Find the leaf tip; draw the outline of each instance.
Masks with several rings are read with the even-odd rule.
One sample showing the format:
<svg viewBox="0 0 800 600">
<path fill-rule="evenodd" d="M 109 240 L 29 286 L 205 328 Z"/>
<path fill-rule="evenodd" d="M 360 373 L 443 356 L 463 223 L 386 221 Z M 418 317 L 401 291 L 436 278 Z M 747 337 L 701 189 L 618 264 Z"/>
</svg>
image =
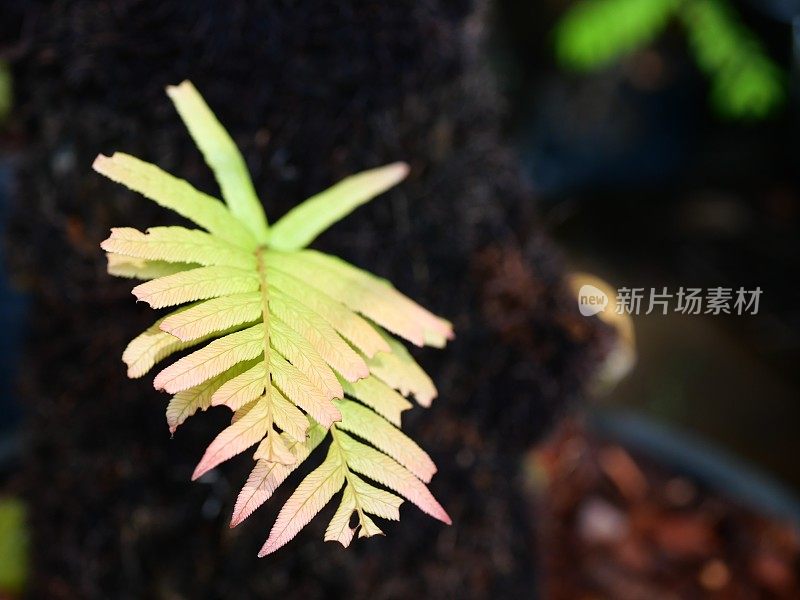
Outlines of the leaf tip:
<svg viewBox="0 0 800 600">
<path fill-rule="evenodd" d="M 258 558 L 263 558 L 276 551 L 279 547 L 275 545 L 268 540 L 261 549 L 258 553 Z"/>
<path fill-rule="evenodd" d="M 153 383 L 154 389 L 158 390 L 156 391 L 161 391 L 165 389 L 165 385 L 161 377 L 163 371 L 160 373 L 154 378 Z"/>
<path fill-rule="evenodd" d="M 398 161 L 387 166 L 386 168 L 391 170 L 397 183 L 403 181 L 408 175 L 410 171 L 410 167 L 407 163 L 402 161 Z"/>
<path fill-rule="evenodd" d="M 112 158 L 102 154 L 98 154 L 94 160 L 92 164 L 92 169 L 97 172 L 101 174 L 105 174 L 105 165 L 112 161 Z"/>
<path fill-rule="evenodd" d="M 191 481 L 196 481 L 211 469 L 208 465 L 205 457 L 196 467 L 191 477 Z"/>
<path fill-rule="evenodd" d="M 242 511 L 236 508 L 233 513 L 229 524 L 229 528 L 232 529 L 239 525 L 245 520 L 246 516 Z"/>
<path fill-rule="evenodd" d="M 452 519 L 442 506 L 437 502 L 435 506 L 431 507 L 433 509 L 428 513 L 433 517 L 447 525 L 452 525 Z"/>
<path fill-rule="evenodd" d="M 168 85 L 164 88 L 168 96 L 173 99 L 178 96 L 183 92 L 190 91 L 196 91 L 193 84 L 188 80 L 183 80 L 182 82 L 176 85 Z"/>
</svg>

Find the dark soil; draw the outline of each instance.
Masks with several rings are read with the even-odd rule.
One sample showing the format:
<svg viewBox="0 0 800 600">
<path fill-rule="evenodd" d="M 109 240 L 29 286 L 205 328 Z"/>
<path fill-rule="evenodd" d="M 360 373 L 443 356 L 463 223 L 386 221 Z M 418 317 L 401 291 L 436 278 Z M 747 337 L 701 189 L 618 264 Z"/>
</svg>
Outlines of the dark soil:
<svg viewBox="0 0 800 600">
<path fill-rule="evenodd" d="M 535 205 L 500 134 L 501 105 L 482 61 L 483 9 L 465 1 L 345 1 L 196 2 L 119 0 L 112 2 L 0 2 L 0 55 L 12 62 L 17 93 L 16 110 L 6 141 L 16 149 L 13 214 L 7 241 L 13 276 L 32 295 L 31 322 L 19 381 L 31 442 L 25 461 L 23 484 L 32 515 L 35 598 L 170 598 L 331 597 L 410 598 L 531 597 L 537 577 L 533 524 L 522 500 L 518 474 L 520 458 L 580 390 L 598 347 L 599 332 L 579 316 L 562 285 L 562 263 L 535 223 Z M 164 86 L 189 78 L 195 83 L 242 149 L 272 220 L 303 198 L 350 173 L 403 158 L 413 166 L 408 182 L 326 233 L 315 245 L 393 280 L 401 290 L 454 321 L 458 338 L 445 350 L 418 354 L 439 385 L 440 397 L 430 411 L 414 410 L 406 426 L 440 466 L 431 488 L 454 518 L 448 528 L 405 507 L 401 524 L 386 524 L 387 537 L 358 542 L 349 550 L 321 542 L 328 510 L 276 556 L 259 561 L 255 556 L 292 481 L 246 523 L 231 532 L 227 526 L 233 501 L 252 463 L 246 455 L 232 461 L 205 483 L 188 482 L 193 465 L 226 417 L 222 409 L 192 419 L 171 441 L 162 415 L 166 400 L 147 381 L 127 381 L 119 356 L 128 339 L 155 320 L 152 311 L 133 303 L 128 282 L 108 278 L 99 244 L 112 225 L 149 226 L 176 222 L 174 216 L 92 173 L 93 156 L 118 150 L 140 156 L 213 192 L 213 180 L 163 92 Z"/>
</svg>

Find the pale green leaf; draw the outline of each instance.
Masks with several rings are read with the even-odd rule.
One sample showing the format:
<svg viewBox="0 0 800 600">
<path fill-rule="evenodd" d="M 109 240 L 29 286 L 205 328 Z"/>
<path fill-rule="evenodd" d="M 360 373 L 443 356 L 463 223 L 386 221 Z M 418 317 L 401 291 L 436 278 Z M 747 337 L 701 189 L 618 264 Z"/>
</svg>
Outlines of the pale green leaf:
<svg viewBox="0 0 800 600">
<path fill-rule="evenodd" d="M 394 459 L 424 482 L 430 482 L 431 478 L 436 471 L 436 467 L 428 455 L 414 441 L 393 425 L 371 410 L 353 401 L 333 401 L 342 414 L 342 420 L 336 424 L 338 429 L 354 434 L 367 441 Z"/>
<path fill-rule="evenodd" d="M 373 298 L 387 304 L 395 312 L 410 320 L 416 321 L 423 329 L 424 343 L 443 348 L 447 341 L 453 338 L 453 328 L 450 322 L 432 313 L 400 292 L 389 282 L 334 256 L 311 250 L 295 253 L 295 257 L 323 271 L 333 273 L 347 283 Z"/>
<path fill-rule="evenodd" d="M 253 409 L 257 402 L 251 402 L 244 405 L 235 411 L 233 413 L 231 417 L 231 425 L 235 424 L 245 416 Z M 263 399 L 263 394 L 259 398 L 259 400 Z"/>
<path fill-rule="evenodd" d="M 233 214 L 251 230 L 258 242 L 263 243 L 267 242 L 268 230 L 266 217 L 260 201 L 257 196 L 245 162 L 237 146 L 190 81 L 185 81 L 177 86 L 168 86 L 167 92 L 208 165 L 212 170 L 219 185 L 223 196 Z"/>
<path fill-rule="evenodd" d="M 192 480 L 195 480 L 213 468 L 262 440 L 267 433 L 271 423 L 269 401 L 266 397 L 262 397 L 244 416 L 219 434 L 207 449 L 203 457 L 197 466 L 192 476 Z"/>
<path fill-rule="evenodd" d="M 254 271 L 257 262 L 253 255 L 205 232 L 176 226 L 149 228 L 146 234 L 132 228 L 112 228 L 110 237 L 101 243 L 101 247 L 106 251 L 131 257 L 144 259 L 183 263 L 197 263 L 208 266 L 214 265 L 234 267 Z"/>
<path fill-rule="evenodd" d="M 394 333 L 419 346 L 424 345 L 429 338 L 436 338 L 437 343 L 452 336 L 452 328 L 448 322 L 435 316 L 401 294 L 384 282 L 340 260 L 317 252 L 307 250 L 301 252 L 285 253 L 269 252 L 269 266 L 300 279 L 327 294 Z"/>
<path fill-rule="evenodd" d="M 294 340 L 297 346 L 313 352 L 323 360 L 322 365 L 326 362 L 348 381 L 355 381 L 369 375 L 369 369 L 364 361 L 330 325 L 318 316 L 279 293 L 273 293 L 269 304 L 281 325 L 280 331 L 289 339 Z M 327 381 L 331 384 L 336 396 L 341 398 L 341 390 L 338 383 L 329 379 L 336 376 L 328 369 L 329 373 Z"/>
<path fill-rule="evenodd" d="M 207 410 L 211 405 L 212 396 L 225 382 L 236 376 L 253 365 L 253 361 L 245 361 L 234 366 L 217 376 L 186 390 L 179 392 L 170 400 L 166 412 L 167 422 L 171 433 L 175 432 L 178 427 L 199 410 Z"/>
<path fill-rule="evenodd" d="M 266 437 L 262 440 L 253 456 L 254 460 L 263 460 L 288 466 L 293 465 L 296 461 L 296 457 L 289 449 L 283 437 L 273 429 L 268 432 Z"/>
<path fill-rule="evenodd" d="M 412 395 L 419 404 L 426 407 L 430 406 L 433 400 L 437 395 L 437 390 L 431 379 L 416 362 L 401 342 L 384 333 L 384 338 L 391 348 L 391 353 L 379 353 L 367 361 L 372 374 L 393 388 L 398 390 L 405 396 Z"/>
<path fill-rule="evenodd" d="M 398 335 L 421 347 L 424 343 L 424 329 L 419 321 L 409 315 L 399 312 L 387 297 L 377 295 L 362 286 L 357 285 L 349 279 L 344 279 L 337 274 L 316 266 L 305 259 L 301 252 L 285 253 L 270 252 L 269 257 L 269 265 L 275 269 L 299 279 L 321 292 L 329 295 L 354 311 L 358 312 Z"/>
<path fill-rule="evenodd" d="M 287 446 L 297 459 L 294 465 L 284 465 L 262 461 L 258 461 L 237 499 L 231 522 L 231 527 L 235 527 L 248 517 L 260 506 L 269 499 L 277 488 L 288 476 L 295 469 L 300 465 L 321 442 L 327 433 L 327 430 L 310 421 L 307 439 L 303 442 L 293 442 L 287 438 Z"/>
<path fill-rule="evenodd" d="M 337 541 L 345 547 L 349 546 L 357 527 L 359 531 L 359 537 L 368 537 L 384 534 L 366 513 L 372 514 L 392 520 L 399 520 L 399 508 L 403 500 L 387 491 L 379 489 L 363 480 L 354 473 L 348 471 L 346 475 L 346 484 L 340 504 L 330 522 L 325 534 L 325 541 Z M 354 512 L 358 517 L 358 523 L 356 527 L 351 527 L 349 523 Z"/>
<path fill-rule="evenodd" d="M 390 350 L 388 345 L 371 324 L 343 304 L 317 289 L 277 269 L 268 268 L 272 288 L 293 302 L 293 312 L 299 313 L 302 319 L 321 331 L 327 330 L 320 321 L 328 322 L 327 324 L 366 356 L 371 358 L 377 352 Z M 285 320 L 292 321 L 292 317 L 286 316 Z"/>
<path fill-rule="evenodd" d="M 94 170 L 119 183 L 153 200 L 160 205 L 175 211 L 221 239 L 250 251 L 255 249 L 256 241 L 248 229 L 218 200 L 197 190 L 186 181 L 175 177 L 156 166 L 126 154 L 117 152 L 111 158 L 99 154 L 93 165 Z"/>
<path fill-rule="evenodd" d="M 337 541 L 345 548 L 349 546 L 357 529 L 350 526 L 350 521 L 353 513 L 356 509 L 355 495 L 351 486 L 346 485 L 339 505 L 327 527 L 324 538 L 325 541 Z"/>
<path fill-rule="evenodd" d="M 257 322 L 261 317 L 261 298 L 259 292 L 250 292 L 225 296 L 201 302 L 182 312 L 165 318 L 161 325 L 161 329 L 182 340 L 189 341 L 247 323 Z"/>
<path fill-rule="evenodd" d="M 255 358 L 262 352 L 263 329 L 259 324 L 238 332 L 232 333 L 211 342 L 205 347 L 182 358 L 159 373 L 154 380 L 155 389 L 162 389 L 173 394 L 189 388 L 221 373 L 239 362 Z"/>
<path fill-rule="evenodd" d="M 259 286 L 257 273 L 229 267 L 211 266 L 192 269 L 148 281 L 133 288 L 133 294 L 140 300 L 146 302 L 153 308 L 161 308 L 198 300 L 203 300 L 228 295 L 257 291 Z"/>
<path fill-rule="evenodd" d="M 357 505 L 365 512 L 387 519 L 396 521 L 399 520 L 399 508 L 402 504 L 403 500 L 399 497 L 387 491 L 378 488 L 365 481 L 353 473 L 348 474 L 348 484 L 352 487 Z"/>
<path fill-rule="evenodd" d="M 347 396 L 354 398 L 371 408 L 398 427 L 401 425 L 401 413 L 411 408 L 412 404 L 388 385 L 374 376 L 371 376 L 353 383 L 340 380 L 344 391 Z"/>
<path fill-rule="evenodd" d="M 138 378 L 144 375 L 158 362 L 176 352 L 199 343 L 203 340 L 196 340 L 189 342 L 185 342 L 161 330 L 160 327 L 166 316 L 155 323 L 131 341 L 123 352 L 122 359 L 128 368 L 128 378 Z M 175 312 L 186 310 L 186 308 L 182 308 Z"/>
<path fill-rule="evenodd" d="M 270 340 L 273 348 L 300 371 L 319 389 L 331 397 L 342 398 L 343 394 L 342 388 L 334 373 L 312 344 L 298 333 L 289 327 L 277 316 L 272 315 L 270 322 L 271 329 Z"/>
<path fill-rule="evenodd" d="M 212 406 L 224 405 L 236 412 L 248 406 L 252 401 L 265 394 L 268 377 L 265 363 L 261 354 L 252 367 L 225 383 L 212 397 Z"/>
<path fill-rule="evenodd" d="M 130 279 L 149 280 L 167 276 L 199 267 L 199 264 L 185 263 L 172 263 L 164 261 L 149 261 L 111 253 L 107 253 L 107 272 L 111 275 Z"/>
<path fill-rule="evenodd" d="M 322 232 L 360 206 L 402 181 L 408 175 L 408 165 L 400 162 L 358 173 L 348 177 L 322 192 L 311 197 L 292 209 L 272 226 L 269 236 L 270 247 L 285 251 L 297 250 L 308 245 Z"/>
<path fill-rule="evenodd" d="M 422 481 L 391 458 L 369 446 L 357 441 L 338 429 L 335 433 L 335 438 L 345 458 L 348 468 L 377 482 L 398 493 L 420 508 L 425 513 L 447 524 L 451 523 L 450 518 Z"/>
<path fill-rule="evenodd" d="M 370 537 L 376 535 L 384 535 L 383 531 L 377 526 L 367 514 L 362 513 L 360 516 L 360 521 L 359 538 Z"/>
<path fill-rule="evenodd" d="M 270 554 L 294 538 L 297 534 L 331 499 L 341 489 L 345 479 L 345 467 L 342 463 L 339 450 L 331 447 L 323 463 L 303 480 L 282 508 L 267 540 L 259 553 L 260 558 Z"/>
<path fill-rule="evenodd" d="M 308 419 L 294 404 L 287 400 L 279 390 L 273 386 L 272 391 L 272 401 L 273 415 L 275 423 L 283 432 L 295 441 L 305 441 L 308 428 Z"/>
<path fill-rule="evenodd" d="M 329 428 L 331 424 L 341 419 L 341 414 L 331 401 L 332 397 L 325 392 L 320 390 L 300 371 L 277 353 L 273 352 L 270 356 L 270 369 L 273 382 L 286 397 L 307 413 L 325 428 Z"/>
<path fill-rule="evenodd" d="M 265 390 L 267 373 L 265 364 L 262 356 L 255 365 L 223 384 L 213 395 L 211 402 L 213 406 L 224 405 L 235 411 L 262 395 Z"/>
</svg>

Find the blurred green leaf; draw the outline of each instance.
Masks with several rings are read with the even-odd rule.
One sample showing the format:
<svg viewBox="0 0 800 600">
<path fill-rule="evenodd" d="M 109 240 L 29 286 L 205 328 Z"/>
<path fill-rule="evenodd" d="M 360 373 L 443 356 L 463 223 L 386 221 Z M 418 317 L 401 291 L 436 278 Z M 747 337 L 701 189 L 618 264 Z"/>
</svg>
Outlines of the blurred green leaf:
<svg viewBox="0 0 800 600">
<path fill-rule="evenodd" d="M 12 84 L 12 78 L 10 69 L 6 63 L 0 61 L 0 124 L 4 123 L 11 110 L 13 97 Z"/>
<path fill-rule="evenodd" d="M 758 40 L 740 22 L 727 4 L 718 0 L 693 0 L 684 5 L 681 15 L 698 66 L 710 77 L 712 88 L 711 96 L 713 104 L 721 115 L 734 118 L 762 118 L 769 115 L 783 103 L 785 98 L 784 74 L 778 66 L 768 58 Z"/>
<path fill-rule="evenodd" d="M 649 43 L 661 33 L 672 16 L 678 16 L 685 27 L 692 52 L 699 67 L 711 80 L 711 102 L 721 116 L 744 119 L 767 117 L 785 101 L 785 74 L 766 54 L 756 37 L 743 25 L 725 0 L 582 0 L 563 16 L 556 29 L 556 54 L 562 64 L 575 70 L 588 71 L 600 68 Z"/>
<path fill-rule="evenodd" d="M 23 589 L 28 575 L 28 536 L 25 524 L 26 514 L 24 505 L 18 500 L 8 498 L 0 500 L 0 593 L 20 593 Z"/>
<path fill-rule="evenodd" d="M 646 45 L 661 33 L 669 20 L 679 6 L 679 0 L 581 0 L 563 17 L 556 29 L 556 51 L 559 61 L 569 68 L 585 71 L 592 70 L 608 64 L 633 51 Z"/>
</svg>

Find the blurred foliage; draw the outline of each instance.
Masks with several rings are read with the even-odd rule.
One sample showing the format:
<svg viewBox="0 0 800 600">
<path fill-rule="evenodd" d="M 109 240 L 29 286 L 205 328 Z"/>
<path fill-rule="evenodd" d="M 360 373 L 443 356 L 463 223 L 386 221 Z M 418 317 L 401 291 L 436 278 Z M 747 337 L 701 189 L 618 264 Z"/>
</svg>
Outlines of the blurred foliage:
<svg viewBox="0 0 800 600">
<path fill-rule="evenodd" d="M 712 101 L 722 115 L 734 117 L 764 117 L 782 102 L 784 96 L 783 73 L 764 53 L 759 42 L 738 20 L 729 6 L 718 0 L 696 0 L 686 3 L 681 13 L 681 19 L 686 29 L 693 52 L 699 67 L 710 76 L 712 85 Z"/>
<path fill-rule="evenodd" d="M 6 63 L 0 61 L 0 125 L 4 123 L 12 107 L 13 92 L 12 91 L 12 79 L 10 69 Z"/>
<path fill-rule="evenodd" d="M 650 43 L 662 32 L 673 17 L 677 18 L 686 30 L 692 52 L 699 67 L 711 80 L 711 102 L 721 115 L 732 118 L 763 118 L 775 110 L 785 99 L 784 73 L 765 53 L 759 41 L 741 22 L 725 0 L 582 0 L 563 16 L 556 29 L 556 51 L 559 61 L 568 68 L 585 72 L 599 69 Z"/>
<path fill-rule="evenodd" d="M 28 538 L 25 523 L 25 509 L 22 503 L 13 498 L 0 499 L 0 594 L 17 594 L 22 592 L 27 577 L 28 567 Z"/>
<path fill-rule="evenodd" d="M 661 32 L 679 5 L 679 0 L 585 0 L 578 2 L 561 20 L 556 29 L 556 50 L 559 60 L 565 65 L 576 70 L 589 71 L 608 65 L 624 55 L 649 43 Z"/>
</svg>

